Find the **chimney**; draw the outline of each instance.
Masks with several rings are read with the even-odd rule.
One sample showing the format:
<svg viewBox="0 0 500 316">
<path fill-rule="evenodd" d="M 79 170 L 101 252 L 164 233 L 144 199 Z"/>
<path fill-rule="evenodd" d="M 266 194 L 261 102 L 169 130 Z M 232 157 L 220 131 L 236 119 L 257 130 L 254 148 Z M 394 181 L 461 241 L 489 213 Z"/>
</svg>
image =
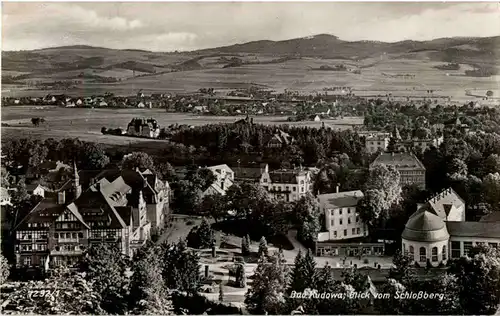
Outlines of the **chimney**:
<svg viewBox="0 0 500 316">
<path fill-rule="evenodd" d="M 336 186 L 336 193 L 340 193 L 339 192 L 340 185 L 338 183 Z"/>
<path fill-rule="evenodd" d="M 62 191 L 58 192 L 58 197 L 57 201 L 59 205 L 61 205 L 65 204 L 65 191 Z"/>
</svg>

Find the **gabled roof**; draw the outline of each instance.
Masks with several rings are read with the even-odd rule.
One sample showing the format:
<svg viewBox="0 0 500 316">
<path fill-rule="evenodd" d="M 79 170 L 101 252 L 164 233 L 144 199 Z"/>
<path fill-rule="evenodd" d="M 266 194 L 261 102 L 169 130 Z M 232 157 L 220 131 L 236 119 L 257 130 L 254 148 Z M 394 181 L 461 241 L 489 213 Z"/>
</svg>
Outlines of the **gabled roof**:
<svg viewBox="0 0 500 316">
<path fill-rule="evenodd" d="M 453 207 L 459 208 L 465 206 L 465 201 L 451 188 L 449 188 L 435 195 L 428 200 L 427 203 L 434 213 L 439 216 L 443 219 L 446 219 L 450 212 Z"/>
<path fill-rule="evenodd" d="M 88 190 L 83 193 L 74 203 L 79 211 L 82 215 L 83 219 L 87 222 L 92 221 L 94 216 L 103 216 L 107 214 L 111 217 L 112 223 L 112 227 L 117 228 L 122 228 L 126 227 L 126 226 L 123 220 L 116 210 L 114 206 L 112 201 L 104 195 L 99 187 L 97 191 Z M 85 211 L 90 211 L 94 214 L 87 215 Z"/>
<path fill-rule="evenodd" d="M 208 167 L 206 168 L 212 171 L 212 172 L 216 172 L 219 173 L 218 169 L 219 170 L 226 170 L 226 172 L 231 172 L 232 174 L 233 170 L 226 164 L 219 164 L 221 165 L 217 165 Z"/>
<path fill-rule="evenodd" d="M 23 229 L 27 229 L 27 223 L 33 223 L 54 222 L 63 212 L 65 208 L 64 205 L 58 204 L 56 199 L 52 198 L 44 198 L 24 217 L 14 229 L 15 230 Z"/>
</svg>

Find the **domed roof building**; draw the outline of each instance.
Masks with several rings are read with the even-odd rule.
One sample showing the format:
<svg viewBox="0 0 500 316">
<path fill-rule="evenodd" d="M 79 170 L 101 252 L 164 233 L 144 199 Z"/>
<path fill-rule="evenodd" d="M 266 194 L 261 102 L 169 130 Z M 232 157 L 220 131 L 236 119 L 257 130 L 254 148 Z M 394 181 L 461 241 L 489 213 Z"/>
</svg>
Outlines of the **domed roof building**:
<svg viewBox="0 0 500 316">
<path fill-rule="evenodd" d="M 448 258 L 447 248 L 450 236 L 445 222 L 442 218 L 434 213 L 429 203 L 427 203 L 423 206 L 409 218 L 402 235 L 402 241 L 403 251 L 409 255 L 419 266 L 426 266 L 428 261 L 432 266 L 437 266 L 441 263 L 445 264 Z"/>
<path fill-rule="evenodd" d="M 402 234 L 402 244 L 403 252 L 410 256 L 420 267 L 430 265 L 435 267 L 441 264 L 446 264 L 449 259 L 456 259 L 468 254 L 471 248 L 480 244 L 487 244 L 493 247 L 500 247 L 500 221 L 493 217 L 491 221 L 473 222 L 465 221 L 465 203 L 456 192 L 451 189 L 447 189 L 432 197 L 424 204 L 419 204 L 417 210 L 409 219 Z"/>
</svg>

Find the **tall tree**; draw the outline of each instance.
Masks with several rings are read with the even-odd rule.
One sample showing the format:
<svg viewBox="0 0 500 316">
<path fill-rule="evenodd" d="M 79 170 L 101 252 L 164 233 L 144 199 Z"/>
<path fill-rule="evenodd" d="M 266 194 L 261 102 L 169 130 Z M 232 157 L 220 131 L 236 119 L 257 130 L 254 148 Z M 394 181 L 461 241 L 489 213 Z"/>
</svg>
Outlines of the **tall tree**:
<svg viewBox="0 0 500 316">
<path fill-rule="evenodd" d="M 134 170 L 137 168 L 142 169 L 146 169 L 155 170 L 154 167 L 154 162 L 152 158 L 146 153 L 142 152 L 132 152 L 132 153 L 125 156 L 123 158 L 121 162 L 121 168 L 124 169 Z"/>
<path fill-rule="evenodd" d="M 224 195 L 217 194 L 207 195 L 204 196 L 199 206 L 199 208 L 201 215 L 210 216 L 217 222 L 219 220 L 224 218 L 227 214 L 226 206 L 227 202 Z"/>
<path fill-rule="evenodd" d="M 285 291 L 287 287 L 288 271 L 286 264 L 284 264 L 280 258 L 274 256 L 274 260 L 268 260 L 262 257 L 254 273 L 252 286 L 249 289 L 245 296 L 245 304 L 248 310 L 253 314 L 281 314 L 285 307 Z"/>
<path fill-rule="evenodd" d="M 471 249 L 469 256 L 463 257 L 453 262 L 449 271 L 456 276 L 459 284 L 460 294 L 459 296 L 463 313 L 468 314 L 492 314 L 496 312 L 500 305 L 500 251 L 496 249 L 485 247 L 479 247 Z"/>
<path fill-rule="evenodd" d="M 201 280 L 200 269 L 199 256 L 187 248 L 185 242 L 181 240 L 177 244 L 169 245 L 165 245 L 164 262 L 163 275 L 166 285 L 169 289 L 175 289 L 193 294 L 197 292 L 201 286 L 202 278 Z"/>
<path fill-rule="evenodd" d="M 2 312 L 14 311 L 14 313 L 43 315 L 50 314 L 56 315 L 61 314 L 101 315 L 106 313 L 100 306 L 101 302 L 101 297 L 95 290 L 92 283 L 85 279 L 83 275 L 79 273 L 73 273 L 68 269 L 63 266 L 52 271 L 50 277 L 42 281 L 21 283 L 19 288 L 7 295 L 8 304 L 2 308 Z M 47 293 L 43 293 L 42 289 L 55 289 Z"/>
<path fill-rule="evenodd" d="M 389 294 L 389 298 L 379 298 L 374 300 L 374 306 L 378 313 L 383 314 L 393 315 L 397 315 L 406 314 L 406 300 L 399 299 L 397 296 L 397 293 L 402 293 L 407 291 L 406 287 L 397 281 L 393 279 L 389 279 L 377 289 L 379 293 Z"/>
<path fill-rule="evenodd" d="M 129 267 L 127 259 L 115 245 L 98 244 L 89 248 L 85 256 L 80 265 L 80 271 L 86 273 L 86 279 L 93 283 L 94 289 L 102 298 L 101 307 L 109 313 L 117 313 L 122 314 L 127 311 L 127 300 L 130 282 L 127 272 Z"/>
<path fill-rule="evenodd" d="M 415 279 L 415 272 L 412 265 L 413 259 L 409 256 L 407 254 L 403 254 L 399 249 L 393 257 L 393 263 L 394 267 L 391 267 L 389 274 L 389 278 L 394 279 L 402 284 L 407 286 L 412 284 Z"/>
<path fill-rule="evenodd" d="M 250 238 L 248 234 L 244 236 L 243 235 L 242 242 L 242 246 L 241 244 L 242 250 L 242 255 L 244 256 L 248 256 L 250 253 Z"/>
<path fill-rule="evenodd" d="M 164 315 L 172 314 L 173 309 L 169 291 L 166 287 L 162 272 L 163 265 L 160 246 L 152 244 L 146 246 L 137 253 L 134 257 L 134 264 L 132 268 L 131 286 L 130 293 L 128 300 L 130 308 L 136 314 L 160 314 Z"/>
<path fill-rule="evenodd" d="M 400 175 L 397 169 L 392 166 L 388 166 L 381 164 L 383 165 L 378 165 L 369 170 L 370 172 L 366 186 L 367 190 L 380 190 L 384 195 L 386 202 L 384 209 L 388 209 L 394 204 L 399 202 L 401 198 L 402 188 L 400 181 Z"/>
<path fill-rule="evenodd" d="M 263 236 L 262 236 L 259 242 L 258 254 L 260 258 L 261 257 L 263 256 L 266 257 L 269 255 L 267 242 L 265 237 Z"/>
<path fill-rule="evenodd" d="M 294 206 L 294 213 L 296 217 L 296 223 L 299 225 L 298 230 L 298 237 L 302 240 L 310 243 L 314 242 L 317 238 L 318 233 L 320 229 L 320 212 L 319 207 L 317 201 L 312 194 L 308 193 L 297 201 Z"/>
<path fill-rule="evenodd" d="M 236 286 L 240 288 L 245 288 L 246 286 L 246 275 L 244 263 L 239 263 L 236 268 L 235 275 Z"/>
<path fill-rule="evenodd" d="M 500 211 L 500 173 L 495 173 L 493 174 L 489 174 L 484 178 L 482 187 L 483 189 L 484 201 L 489 204 L 491 210 L 496 211 Z"/>
<path fill-rule="evenodd" d="M 214 232 L 211 227 L 207 220 L 204 217 L 200 225 L 192 228 L 188 235 L 187 239 L 189 247 L 198 248 L 209 248 L 213 246 L 215 242 L 215 237 Z"/>
<path fill-rule="evenodd" d="M 4 257 L 2 253 L 0 253 L 0 284 L 2 284 L 6 282 L 10 274 L 10 266 L 8 263 L 7 259 Z"/>
</svg>

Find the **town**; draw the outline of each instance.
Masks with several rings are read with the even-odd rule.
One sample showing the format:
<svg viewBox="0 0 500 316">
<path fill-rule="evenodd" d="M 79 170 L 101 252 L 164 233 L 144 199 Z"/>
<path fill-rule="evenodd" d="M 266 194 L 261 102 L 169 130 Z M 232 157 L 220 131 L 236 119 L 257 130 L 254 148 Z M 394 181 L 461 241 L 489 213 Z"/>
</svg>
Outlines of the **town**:
<svg viewBox="0 0 500 316">
<path fill-rule="evenodd" d="M 498 5 L 493 3 L 367 3 L 345 2 L 263 2 L 20 3 L 10 2 L 2 5 L 0 196 L 0 312 L 7 315 L 500 315 L 500 117 L 499 60 Z"/>
<path fill-rule="evenodd" d="M 500 242 L 500 147 L 500 117 L 497 109 L 465 104 L 461 107 L 419 106 L 378 99 L 365 102 L 363 127 L 341 131 L 325 126 L 315 128 L 283 126 L 275 128 L 255 123 L 252 116 L 230 123 L 169 130 L 170 149 L 165 148 L 160 154 L 105 148 L 98 144 L 71 139 L 56 140 L 16 139 L 2 143 L 2 224 L 3 268 L 10 266 L 9 280 L 55 282 L 59 269 L 84 270 L 98 282 L 103 277 L 100 295 L 114 295 L 113 305 L 96 304 L 106 312 L 125 313 L 131 306 L 116 305 L 120 296 L 133 294 L 142 283 L 148 284 L 154 270 L 165 264 L 161 274 L 168 290 L 193 293 L 219 313 L 261 312 L 288 313 L 298 308 L 309 308 L 295 299 L 274 305 L 256 298 L 278 283 L 283 295 L 308 289 L 331 292 L 353 291 L 371 293 L 368 299 L 314 306 L 323 313 L 394 313 L 401 309 L 408 313 L 425 308 L 430 313 L 493 313 L 499 302 L 498 283 L 487 281 L 488 270 L 476 270 L 481 266 L 494 264 Z M 419 302 L 409 305 L 387 304 L 379 297 L 400 287 L 413 290 L 426 288 L 430 283 L 434 292 L 445 293 L 450 300 L 439 311 Z M 149 138 L 160 129 L 154 118 L 137 118 L 131 121 L 126 133 L 142 132 L 145 125 Z M 127 293 L 108 293 L 111 281 L 126 283 Z M 459 276 L 470 268 L 474 283 Z M 116 270 L 124 273 L 111 280 L 106 274 Z M 7 300 L 6 310 L 19 308 L 14 301 Z M 291 285 L 278 276 L 290 273 Z M 193 147 L 190 155 L 181 146 Z M 491 296 L 474 296 L 487 291 Z M 468 296 L 467 304 L 459 300 Z M 133 275 L 143 275 L 138 281 Z"/>
</svg>

